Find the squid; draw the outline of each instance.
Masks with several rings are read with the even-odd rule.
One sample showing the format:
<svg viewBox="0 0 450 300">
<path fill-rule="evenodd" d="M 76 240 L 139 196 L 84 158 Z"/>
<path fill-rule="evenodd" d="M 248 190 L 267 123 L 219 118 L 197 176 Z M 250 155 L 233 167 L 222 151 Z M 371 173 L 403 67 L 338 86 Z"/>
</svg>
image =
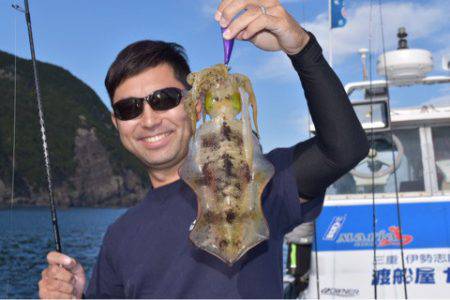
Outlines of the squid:
<svg viewBox="0 0 450 300">
<path fill-rule="evenodd" d="M 253 130 L 250 115 L 251 106 L 256 134 L 258 134 L 257 111 L 255 96 L 249 79 L 241 74 L 230 74 L 227 66 L 222 63 L 200 71 L 189 74 L 187 80 L 192 87 L 184 101 L 184 108 L 192 122 L 193 134 L 189 143 L 189 150 L 185 161 L 180 169 L 180 177 L 190 186 L 197 196 L 198 209 L 196 222 L 190 234 L 190 240 L 198 247 L 217 257 L 230 266 L 240 259 L 245 253 L 269 237 L 269 227 L 262 210 L 261 199 L 262 192 L 274 173 L 274 166 L 264 158 L 258 139 Z M 202 121 L 198 128 L 196 106 L 201 100 L 202 110 Z"/>
</svg>

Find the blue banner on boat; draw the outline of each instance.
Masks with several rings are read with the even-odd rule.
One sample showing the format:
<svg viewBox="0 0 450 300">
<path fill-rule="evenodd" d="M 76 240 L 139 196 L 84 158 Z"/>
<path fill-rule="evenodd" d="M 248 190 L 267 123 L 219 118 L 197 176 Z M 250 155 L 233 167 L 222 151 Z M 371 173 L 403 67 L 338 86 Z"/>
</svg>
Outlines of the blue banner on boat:
<svg viewBox="0 0 450 300">
<path fill-rule="evenodd" d="M 336 28 L 345 26 L 347 21 L 345 17 L 346 17 L 346 13 L 344 5 L 344 0 L 330 0 L 331 2 L 331 28 Z"/>
<path fill-rule="evenodd" d="M 400 235 L 400 228 L 398 224 L 396 204 L 376 204 L 376 214 L 375 243 L 377 249 L 399 249 L 401 238 L 405 249 L 436 248 L 450 248 L 450 233 L 449 229 L 450 211 L 450 202 L 436 202 L 428 203 L 401 203 L 402 239 Z M 317 245 L 318 251 L 334 251 L 365 250 L 372 249 L 374 245 L 374 236 L 372 220 L 373 210 L 372 205 L 356 205 L 354 206 L 326 206 L 317 221 Z"/>
</svg>

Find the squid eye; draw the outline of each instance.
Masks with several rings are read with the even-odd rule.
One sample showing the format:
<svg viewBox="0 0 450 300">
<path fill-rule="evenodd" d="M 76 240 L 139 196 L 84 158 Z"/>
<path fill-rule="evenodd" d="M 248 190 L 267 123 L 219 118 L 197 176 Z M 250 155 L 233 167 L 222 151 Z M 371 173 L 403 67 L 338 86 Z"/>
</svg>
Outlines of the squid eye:
<svg viewBox="0 0 450 300">
<path fill-rule="evenodd" d="M 210 114 L 213 108 L 213 103 L 216 101 L 217 97 L 213 97 L 211 92 L 207 92 L 205 98 L 205 110 L 207 114 Z"/>
<path fill-rule="evenodd" d="M 240 93 L 236 92 L 238 93 L 233 93 L 231 96 L 231 103 L 233 107 L 237 112 L 241 112 L 242 107 L 241 106 L 241 98 Z"/>
</svg>

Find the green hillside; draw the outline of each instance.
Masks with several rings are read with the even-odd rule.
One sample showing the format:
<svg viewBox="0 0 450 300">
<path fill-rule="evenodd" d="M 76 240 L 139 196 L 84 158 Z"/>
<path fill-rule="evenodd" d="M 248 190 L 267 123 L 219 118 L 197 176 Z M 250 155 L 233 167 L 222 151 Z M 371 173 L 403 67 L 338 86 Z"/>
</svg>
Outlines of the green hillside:
<svg viewBox="0 0 450 300">
<path fill-rule="evenodd" d="M 143 192 L 147 178 L 145 171 L 137 160 L 122 147 L 115 129 L 111 123 L 109 111 L 92 89 L 63 68 L 39 61 L 38 66 L 52 172 L 55 188 L 59 188 L 64 205 L 101 206 L 128 205 L 138 201 Z M 17 58 L 17 80 L 16 97 L 17 101 L 16 132 L 16 191 L 20 204 L 41 204 L 44 200 L 47 186 L 44 165 L 41 137 L 35 93 L 32 64 L 30 60 Z M 11 183 L 13 119 L 14 73 L 14 56 L 0 51 L 0 149 L 0 206 L 8 203 Z M 90 195 L 89 191 L 96 189 L 85 178 L 96 178 L 98 185 L 102 182 L 110 182 L 113 177 L 118 186 L 109 191 L 105 190 L 103 195 Z M 85 158 L 82 149 L 89 150 Z M 97 176 L 107 176 L 111 178 L 101 178 Z M 133 181 L 131 187 L 127 180 Z"/>
</svg>

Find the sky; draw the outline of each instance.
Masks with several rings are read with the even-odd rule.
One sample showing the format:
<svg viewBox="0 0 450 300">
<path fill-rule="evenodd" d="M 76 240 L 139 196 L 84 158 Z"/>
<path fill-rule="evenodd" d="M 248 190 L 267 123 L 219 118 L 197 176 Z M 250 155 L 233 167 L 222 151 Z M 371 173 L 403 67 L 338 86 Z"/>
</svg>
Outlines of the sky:
<svg viewBox="0 0 450 300">
<path fill-rule="evenodd" d="M 223 62 L 223 49 L 219 26 L 213 17 L 219 0 L 131 0 L 127 1 L 107 0 L 29 0 L 37 58 L 42 61 L 61 66 L 93 88 L 105 104 L 109 107 L 109 99 L 103 83 L 108 68 L 120 50 L 130 43 L 144 39 L 152 39 L 176 42 L 184 46 L 187 52 L 192 71 L 196 71 Z M 370 47 L 372 56 L 372 79 L 382 79 L 376 73 L 376 60 L 383 50 L 382 35 L 383 30 L 386 50 L 395 50 L 397 43 L 396 32 L 401 25 L 407 28 L 409 48 L 425 48 L 433 53 L 435 68 L 430 75 L 450 75 L 441 69 L 441 59 L 444 54 L 450 55 L 450 23 L 448 19 L 449 0 L 374 1 L 346 0 L 347 26 L 333 30 L 333 68 L 344 84 L 362 80 L 361 61 L 357 49 Z M 294 71 L 287 56 L 280 52 L 264 52 L 248 42 L 236 41 L 230 64 L 233 72 L 246 74 L 252 82 L 258 104 L 258 119 L 263 149 L 268 151 L 276 147 L 286 147 L 308 138 L 307 130 L 309 117 L 305 99 L 297 75 Z M 0 49 L 25 58 L 31 58 L 24 15 L 11 8 L 11 4 L 23 5 L 23 1 L 9 0 L 0 0 Z M 328 20 L 328 0 L 281 0 L 282 4 L 303 27 L 315 34 L 324 51 L 324 56 L 328 58 L 329 41 Z M 391 108 L 420 106 L 425 104 L 450 105 L 450 85 L 445 85 L 391 90 Z M 362 100 L 356 95 L 353 100 Z"/>
</svg>

